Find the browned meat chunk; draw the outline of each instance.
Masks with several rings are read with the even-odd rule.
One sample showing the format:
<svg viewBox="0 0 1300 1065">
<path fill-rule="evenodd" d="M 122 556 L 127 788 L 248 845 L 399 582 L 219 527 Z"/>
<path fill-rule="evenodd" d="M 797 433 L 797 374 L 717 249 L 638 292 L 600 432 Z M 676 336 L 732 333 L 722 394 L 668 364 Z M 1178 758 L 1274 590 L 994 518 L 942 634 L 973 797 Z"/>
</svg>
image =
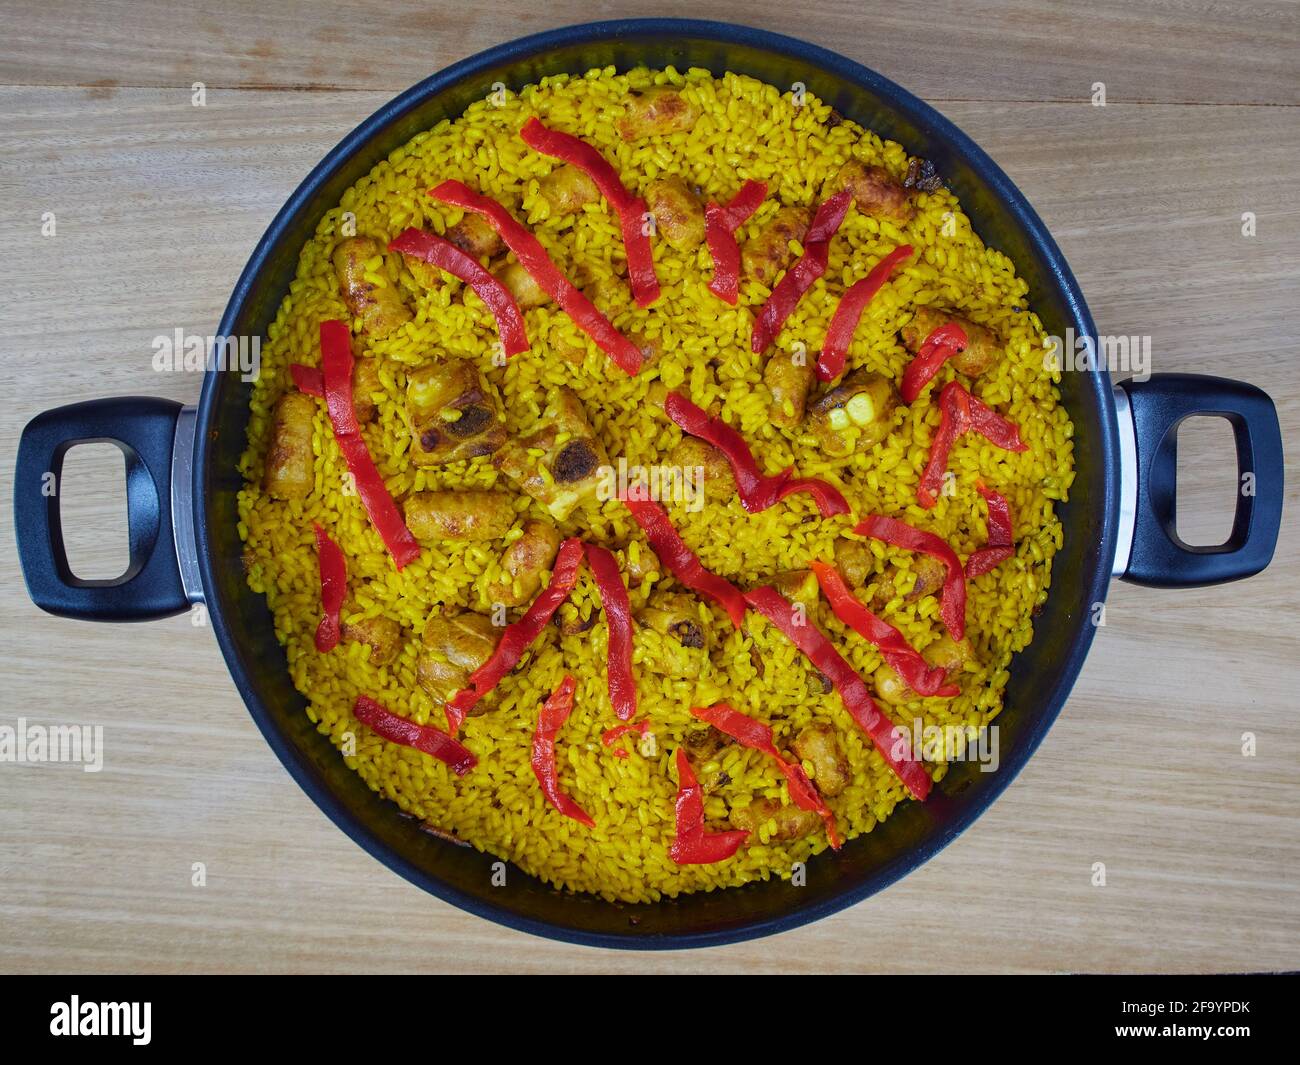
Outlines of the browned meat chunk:
<svg viewBox="0 0 1300 1065">
<path fill-rule="evenodd" d="M 342 627 L 342 635 L 345 640 L 368 645 L 370 649 L 369 661 L 372 665 L 385 666 L 394 662 L 400 653 L 402 645 L 402 631 L 400 625 L 393 619 L 381 616 L 345 623 Z"/>
<path fill-rule="evenodd" d="M 840 794 L 851 781 L 851 767 L 839 741 L 837 731 L 830 725 L 822 723 L 813 723 L 802 729 L 793 742 L 791 746 L 800 759 L 813 765 L 813 781 L 819 792 L 826 797 L 833 797 Z"/>
<path fill-rule="evenodd" d="M 408 373 L 406 404 L 413 437 L 411 460 L 416 466 L 433 466 L 493 454 L 507 441 L 504 420 L 497 398 L 488 388 L 477 368 L 469 360 L 439 357 Z"/>
<path fill-rule="evenodd" d="M 554 526 L 544 521 L 530 520 L 524 523 L 522 535 L 508 546 L 502 556 L 501 562 L 503 573 L 501 578 L 488 587 L 490 601 L 502 603 L 507 606 L 517 606 L 532 600 L 540 588 L 543 574 L 549 569 L 557 554 L 562 539 Z"/>
<path fill-rule="evenodd" d="M 556 520 L 565 520 L 581 502 L 595 494 L 600 477 L 599 470 L 609 462 L 605 449 L 592 430 L 578 396 L 568 388 L 556 388 L 542 418 L 542 427 L 528 437 L 509 441 L 493 458 L 494 465 L 518 484 L 521 489 L 542 504 Z"/>
<path fill-rule="evenodd" d="M 641 93 L 635 93 L 630 96 L 625 113 L 615 122 L 616 130 L 625 141 L 635 141 L 649 137 L 690 130 L 699 118 L 699 110 L 678 91 L 669 87 L 653 87 Z"/>
<path fill-rule="evenodd" d="M 524 267 L 516 262 L 508 264 L 496 272 L 497 278 L 511 294 L 521 311 L 541 306 L 549 301 L 549 297 Z"/>
<path fill-rule="evenodd" d="M 846 188 L 850 190 L 855 205 L 862 213 L 903 225 L 914 217 L 915 209 L 910 192 L 883 167 L 867 165 L 856 159 L 849 159 L 830 180 L 824 194 L 826 198 Z"/>
<path fill-rule="evenodd" d="M 859 369 L 845 377 L 840 383 L 811 403 L 808 424 L 811 433 L 828 456 L 841 456 L 873 447 L 888 436 L 893 427 L 895 409 L 900 400 L 891 381 L 882 375 Z"/>
<path fill-rule="evenodd" d="M 697 196 L 680 178 L 669 177 L 652 181 L 647 188 L 645 197 L 648 209 L 654 218 L 657 233 L 674 249 L 681 252 L 693 252 L 705 239 L 705 210 Z"/>
<path fill-rule="evenodd" d="M 1003 355 L 1004 347 L 996 334 L 987 328 L 954 313 L 930 307 L 918 307 L 912 319 L 900 332 L 906 348 L 915 353 L 934 330 L 949 323 L 957 324 L 965 333 L 969 343 L 964 351 L 950 358 L 949 362 L 957 372 L 972 377 L 978 376 L 992 367 Z"/>
<path fill-rule="evenodd" d="M 375 358 L 356 359 L 352 376 L 353 406 L 358 422 L 365 424 L 373 420 L 378 410 L 378 400 L 382 395 L 384 390 L 379 375 L 379 360 Z"/>
<path fill-rule="evenodd" d="M 314 461 L 312 442 L 317 401 L 312 397 L 296 391 L 288 391 L 278 400 L 274 410 L 271 439 L 266 458 L 264 478 L 264 488 L 272 497 L 280 499 L 302 498 L 310 492 L 314 485 Z"/>
<path fill-rule="evenodd" d="M 804 837 L 818 831 L 822 824 L 820 816 L 814 811 L 804 810 L 796 806 L 784 804 L 774 799 L 758 799 L 745 806 L 731 809 L 730 820 L 733 827 L 753 833 L 758 836 L 760 828 L 770 822 L 775 822 L 775 829 L 769 838 L 774 841 L 787 841 Z"/>
<path fill-rule="evenodd" d="M 416 663 L 416 680 L 440 707 L 463 687 L 471 674 L 485 663 L 496 648 L 501 632 L 488 618 L 469 612 L 447 614 L 435 613 L 429 619 L 422 634 L 422 646 Z M 470 714 L 474 717 L 487 711 L 482 700 Z"/>
<path fill-rule="evenodd" d="M 492 225 L 477 214 L 467 213 L 461 220 L 449 228 L 446 234 L 447 240 L 468 254 L 479 259 L 495 257 L 504 250 L 504 244 Z"/>
<path fill-rule="evenodd" d="M 691 493 L 701 486 L 706 500 L 712 502 L 725 502 L 736 494 L 736 484 L 730 464 L 723 453 L 715 447 L 695 437 L 684 435 L 666 457 L 668 464 L 680 471 Z"/>
<path fill-rule="evenodd" d="M 744 275 L 770 287 L 780 273 L 790 265 L 796 255 L 790 247 L 791 241 L 803 241 L 812 218 L 807 208 L 789 206 L 780 208 L 758 234 L 747 242 L 742 251 L 742 270 Z"/>
<path fill-rule="evenodd" d="M 360 320 L 364 333 L 379 338 L 386 337 L 411 319 L 412 315 L 403 302 L 396 288 L 384 272 L 383 259 L 384 247 L 376 240 L 366 237 L 354 237 L 342 241 L 333 252 L 333 264 L 341 295 L 351 314 Z"/>
<path fill-rule="evenodd" d="M 709 644 L 708 633 L 701 621 L 698 601 L 684 593 L 658 593 L 637 615 L 637 623 L 663 636 L 658 654 L 647 654 L 647 661 L 669 676 L 681 678 L 693 678 L 699 676 L 707 664 Z"/>
<path fill-rule="evenodd" d="M 599 202 L 601 195 L 596 183 L 582 170 L 570 164 L 563 164 L 552 170 L 540 183 L 540 190 L 550 205 L 553 214 L 560 215 L 579 213 L 585 205 Z"/>
<path fill-rule="evenodd" d="M 516 515 L 510 496 L 494 490 L 452 490 L 419 492 L 408 497 L 405 507 L 406 524 L 417 540 L 453 540 L 484 541 L 502 538 L 513 525 Z"/>
<path fill-rule="evenodd" d="M 729 774 L 721 768 L 720 757 L 727 748 L 733 745 L 732 739 L 712 725 L 701 728 L 693 728 L 685 734 L 682 745 L 704 793 L 711 794 L 730 783 Z"/>
<path fill-rule="evenodd" d="M 815 368 L 806 357 L 797 357 L 787 352 L 775 351 L 767 363 L 764 372 L 764 381 L 771 393 L 770 416 L 774 423 L 785 428 L 795 428 L 804 420 L 807 398 L 815 377 Z"/>
</svg>

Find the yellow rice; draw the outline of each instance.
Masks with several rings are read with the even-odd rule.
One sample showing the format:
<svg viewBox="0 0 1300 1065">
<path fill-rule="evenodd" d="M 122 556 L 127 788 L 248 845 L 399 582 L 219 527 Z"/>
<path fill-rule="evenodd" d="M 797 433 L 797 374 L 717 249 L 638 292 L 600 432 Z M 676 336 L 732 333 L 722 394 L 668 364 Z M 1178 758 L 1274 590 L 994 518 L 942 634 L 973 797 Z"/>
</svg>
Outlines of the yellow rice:
<svg viewBox="0 0 1300 1065">
<path fill-rule="evenodd" d="M 615 720 L 605 687 L 605 624 L 566 638 L 553 625 L 495 694 L 495 710 L 468 720 L 461 737 L 480 763 L 463 779 L 429 756 L 380 740 L 349 713 L 359 692 L 415 722 L 446 725 L 414 677 L 420 630 L 439 604 L 488 612 L 487 587 L 499 575 L 502 544 L 429 543 L 418 561 L 398 573 L 347 481 L 322 403 L 315 422 L 315 489 L 305 501 L 273 501 L 259 487 L 272 406 L 290 385 L 288 363 L 319 364 L 319 321 L 347 317 L 329 254 L 353 215 L 357 233 L 388 240 L 410 225 L 442 232 L 461 217 L 425 194 L 448 177 L 513 204 L 565 273 L 585 288 L 620 329 L 663 339 L 662 357 L 635 378 L 626 377 L 552 304 L 526 313 L 531 350 L 495 368 L 496 331 L 486 307 L 454 281 L 429 292 L 389 253 L 382 268 L 415 312 L 414 320 L 367 351 L 380 357 L 385 397 L 365 437 L 395 499 L 425 488 L 512 487 L 484 460 L 419 471 L 404 458 L 410 437 L 401 416 L 406 371 L 439 352 L 474 360 L 500 390 L 512 432 L 532 427 L 553 385 L 576 389 L 612 459 L 654 464 L 680 435 L 646 400 L 652 381 L 685 390 L 701 407 L 719 403 L 769 473 L 791 465 L 840 485 L 858 515 L 886 513 L 938 533 L 963 555 L 985 544 L 985 507 L 974 486 L 980 475 L 1010 500 L 1019 554 L 970 584 L 969 634 L 980 662 L 956 699 L 924 699 L 888 711 L 897 722 L 984 725 L 999 713 L 1011 654 L 1027 645 L 1062 534 L 1052 501 L 1066 498 L 1072 474 L 1072 427 L 1042 358 L 1044 333 L 1008 258 L 984 246 L 948 190 L 919 195 L 917 217 L 902 230 L 852 210 L 831 245 L 830 265 L 787 323 L 777 343 L 816 352 L 839 295 L 897 243 L 912 243 L 920 254 L 875 296 L 855 335 L 848 361 L 899 380 L 909 358 L 895 334 L 914 304 L 951 306 L 1000 334 L 1007 354 L 974 390 L 1018 425 L 1030 450 L 1012 455 L 969 433 L 952 450 L 957 491 L 928 512 L 916 506 L 915 490 L 938 419 L 934 385 L 879 447 L 846 460 L 826 460 L 814 446 L 770 424 L 762 358 L 748 350 L 752 317 L 768 290 L 743 281 L 739 307 L 729 308 L 706 291 L 712 265 L 705 247 L 684 256 L 654 241 L 662 300 L 646 311 L 636 308 L 620 275 L 624 255 L 617 220 L 601 201 L 576 219 L 551 219 L 537 182 L 556 164 L 525 146 L 516 133 L 530 115 L 597 145 L 635 192 L 662 174 L 677 174 L 724 203 L 747 177 L 769 182 L 769 199 L 737 236 L 743 244 L 784 203 L 816 205 L 825 180 L 851 155 L 904 175 L 907 152 L 848 121 L 827 128 L 830 107 L 739 75 L 609 68 L 545 80 L 417 135 L 348 190 L 308 243 L 265 344 L 261 376 L 254 388 L 240 514 L 249 584 L 267 597 L 295 684 L 308 700 L 308 714 L 370 786 L 403 810 L 557 886 L 638 902 L 782 875 L 827 847 L 825 834 L 774 844 L 767 825 L 729 861 L 679 868 L 669 858 L 676 780 L 672 759 L 693 707 L 724 701 L 773 725 L 780 748 L 812 720 L 834 724 L 852 766 L 852 784 L 828 803 L 848 839 L 868 832 L 906 798 L 903 787 L 832 694 L 811 696 L 806 664 L 786 638 L 755 613 L 738 633 L 710 603 L 711 669 L 697 681 L 670 680 L 638 664 L 639 705 L 655 731 L 655 750 L 616 759 L 600 738 Z M 679 531 L 706 566 L 746 588 L 831 554 L 850 517 L 820 520 L 809 497 L 799 495 L 758 515 L 746 513 L 737 500 L 696 513 L 668 505 Z M 343 621 L 384 614 L 400 620 L 407 639 L 392 667 L 373 666 L 366 646 L 346 641 L 324 656 L 312 644 L 321 604 L 312 521 L 329 528 L 349 559 L 349 595 Z M 575 709 L 557 742 L 561 785 L 596 821 L 591 830 L 547 806 L 529 764 L 530 741 L 540 703 L 568 671 L 579 679 Z M 627 94 L 654 84 L 676 84 L 703 115 L 690 131 L 626 144 L 614 131 Z M 705 801 L 709 828 L 725 828 L 729 803 L 788 795 L 780 776 L 764 755 L 733 745 L 721 755 L 732 784 Z M 560 526 L 562 532 L 618 548 L 650 549 L 620 503 L 591 501 Z M 919 649 L 942 634 L 934 597 L 891 604 L 884 614 Z M 865 677 L 881 663 L 872 645 L 845 630 L 823 604 L 811 616 Z M 595 586 L 584 569 L 573 599 L 584 615 L 599 605 Z M 910 566 L 911 555 L 873 542 L 876 554 Z M 634 612 L 654 588 L 648 583 L 630 591 Z M 637 631 L 638 659 L 656 634 Z M 521 521 L 537 505 L 518 494 Z M 556 353 L 586 350 L 581 365 Z"/>
</svg>

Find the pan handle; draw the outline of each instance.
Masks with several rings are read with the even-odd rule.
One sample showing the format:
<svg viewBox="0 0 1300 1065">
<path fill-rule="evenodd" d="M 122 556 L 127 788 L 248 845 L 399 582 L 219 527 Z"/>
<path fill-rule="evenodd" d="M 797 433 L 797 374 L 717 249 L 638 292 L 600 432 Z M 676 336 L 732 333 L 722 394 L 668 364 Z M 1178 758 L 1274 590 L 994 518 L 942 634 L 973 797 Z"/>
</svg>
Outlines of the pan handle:
<svg viewBox="0 0 1300 1065">
<path fill-rule="evenodd" d="M 1147 381 L 1123 381 L 1115 388 L 1121 435 L 1121 458 L 1128 469 L 1124 471 L 1117 575 L 1133 583 L 1157 587 L 1191 587 L 1218 584 L 1249 577 L 1263 570 L 1272 558 L 1280 529 L 1283 497 L 1283 452 L 1278 415 L 1271 397 L 1252 385 L 1212 376 L 1169 373 L 1152 375 Z M 1176 532 L 1177 440 L 1179 424 L 1192 415 L 1223 417 L 1233 427 L 1238 473 L 1238 494 L 1232 531 L 1225 544 L 1209 546 L 1188 545 Z M 1125 549 L 1131 526 L 1131 546 Z"/>
<path fill-rule="evenodd" d="M 115 397 L 72 404 L 44 412 L 30 421 L 20 437 L 14 486 L 14 511 L 17 548 L 29 596 L 38 607 L 57 616 L 98 621 L 143 621 L 169 616 L 189 609 L 191 598 L 187 593 L 173 525 L 173 470 L 175 450 L 187 453 L 193 438 L 192 412 L 169 400 L 143 397 Z M 95 442 L 114 443 L 125 455 L 130 552 L 128 568 L 119 578 L 87 580 L 73 575 L 67 560 L 60 514 L 61 475 L 66 454 L 74 445 Z M 192 512 L 180 507 L 176 517 L 185 530 L 192 530 Z"/>
</svg>

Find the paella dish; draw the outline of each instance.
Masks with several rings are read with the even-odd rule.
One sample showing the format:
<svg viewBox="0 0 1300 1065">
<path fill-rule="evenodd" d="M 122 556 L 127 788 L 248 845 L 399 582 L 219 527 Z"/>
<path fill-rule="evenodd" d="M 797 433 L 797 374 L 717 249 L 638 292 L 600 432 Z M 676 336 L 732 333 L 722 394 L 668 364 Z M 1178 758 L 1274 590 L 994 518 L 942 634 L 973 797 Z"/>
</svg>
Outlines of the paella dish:
<svg viewBox="0 0 1300 1065">
<path fill-rule="evenodd" d="M 1042 330 L 1011 260 L 984 245 L 934 166 L 844 117 L 801 87 L 786 90 L 728 72 L 601 68 L 490 96 L 395 149 L 323 216 L 268 332 L 253 392 L 238 511 L 248 584 L 265 597 L 308 716 L 367 785 L 436 837 L 491 854 L 556 887 L 636 903 L 780 876 L 797 883 L 810 858 L 870 832 L 905 802 L 924 802 L 952 764 L 995 731 L 1012 656 L 1030 642 L 1064 532 L 1055 511 L 1073 481 L 1072 434 Z"/>
</svg>

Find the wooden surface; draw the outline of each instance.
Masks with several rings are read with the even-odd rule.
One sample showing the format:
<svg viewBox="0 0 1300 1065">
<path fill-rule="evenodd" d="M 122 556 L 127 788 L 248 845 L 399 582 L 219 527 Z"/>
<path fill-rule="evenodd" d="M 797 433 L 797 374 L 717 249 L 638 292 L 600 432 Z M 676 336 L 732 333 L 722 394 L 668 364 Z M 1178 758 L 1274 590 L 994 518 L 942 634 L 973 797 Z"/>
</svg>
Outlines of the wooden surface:
<svg viewBox="0 0 1300 1065">
<path fill-rule="evenodd" d="M 1300 740 L 1296 464 L 1288 463 L 1288 521 L 1271 570 L 1247 584 L 1173 594 L 1117 584 L 1091 656 L 1063 716 L 1021 778 L 973 829 L 906 881 L 836 917 L 775 939 L 686 955 L 634 955 L 578 949 L 516 934 L 451 909 L 389 873 L 346 839 L 298 790 L 258 734 L 234 690 L 210 632 L 185 618 L 119 628 L 62 621 L 36 612 L 22 590 L 9 522 L 0 523 L 5 702 L 0 720 L 103 725 L 106 768 L 0 764 L 0 970 L 418 970 L 629 971 L 1238 970 L 1300 967 Z M 648 5 L 616 3 L 248 3 L 183 5 L 157 0 L 86 3 L 4 0 L 0 54 L 0 347 L 8 394 L 0 414 L 0 495 L 11 495 L 13 455 L 20 427 L 39 410 L 73 400 L 126 392 L 195 400 L 199 378 L 151 370 L 151 338 L 179 328 L 210 333 L 252 246 L 288 193 L 328 147 L 394 93 L 445 64 L 510 36 L 588 18 L 643 13 Z M 1065 250 L 1104 333 L 1152 335 L 1156 369 L 1217 373 L 1253 381 L 1274 395 L 1290 442 L 1300 427 L 1297 375 L 1300 121 L 1295 4 L 1132 2 L 905 5 L 837 0 L 697 0 L 656 10 L 765 25 L 837 48 L 928 98 L 985 147 L 1029 196 Z M 1206 541 L 1223 532 L 1233 479 L 1224 434 L 1196 431 L 1185 449 L 1180 497 L 1184 535 Z M 107 570 L 120 555 L 120 519 L 107 488 L 67 502 L 85 516 L 78 555 Z M 208 107 L 190 106 L 191 82 L 209 85 Z M 1095 81 L 1107 83 L 1107 107 L 1089 105 Z M 1106 863 L 1107 887 L 1091 886 L 1093 862 Z M 1257 735 L 1257 756 L 1241 756 L 1242 733 Z M 206 864 L 207 886 L 191 886 L 193 862 Z M 57 236 L 40 235 L 45 211 L 56 213 Z M 1240 234 L 1245 211 L 1257 216 L 1257 236 Z"/>
</svg>

